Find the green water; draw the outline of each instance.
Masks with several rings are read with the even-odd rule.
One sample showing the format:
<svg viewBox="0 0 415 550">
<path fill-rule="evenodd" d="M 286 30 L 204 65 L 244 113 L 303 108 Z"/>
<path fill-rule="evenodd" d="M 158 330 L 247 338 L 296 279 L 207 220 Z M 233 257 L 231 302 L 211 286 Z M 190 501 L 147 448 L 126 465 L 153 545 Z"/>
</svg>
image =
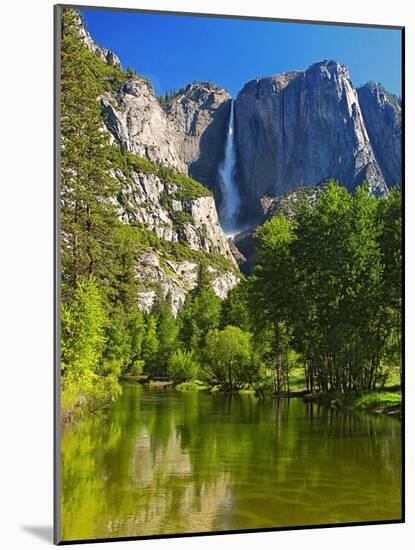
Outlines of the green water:
<svg viewBox="0 0 415 550">
<path fill-rule="evenodd" d="M 345 414 L 304 403 L 301 399 L 261 402 L 250 396 L 229 396 L 199 392 L 182 392 L 171 390 L 147 390 L 138 385 L 124 386 L 122 395 L 102 417 L 93 417 L 76 426 L 65 429 L 62 435 L 62 540 L 243 529 L 248 529 L 346 522 L 399 519 L 401 515 L 401 425 L 397 419 L 357 414 Z"/>
</svg>

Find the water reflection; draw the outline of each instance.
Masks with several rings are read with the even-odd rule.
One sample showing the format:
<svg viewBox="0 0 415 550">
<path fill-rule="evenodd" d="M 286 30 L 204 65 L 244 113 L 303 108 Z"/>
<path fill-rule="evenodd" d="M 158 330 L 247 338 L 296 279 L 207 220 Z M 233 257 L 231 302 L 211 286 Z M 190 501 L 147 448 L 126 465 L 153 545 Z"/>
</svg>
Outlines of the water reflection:
<svg viewBox="0 0 415 550">
<path fill-rule="evenodd" d="M 64 540 L 91 538 L 272 527 L 324 523 L 400 519 L 401 456 L 400 423 L 395 419 L 346 414 L 294 400 L 260 402 L 248 396 L 229 396 L 144 389 L 137 385 L 124 386 L 122 396 L 103 417 L 90 418 L 78 426 L 65 429 L 62 438 L 62 519 Z"/>
</svg>

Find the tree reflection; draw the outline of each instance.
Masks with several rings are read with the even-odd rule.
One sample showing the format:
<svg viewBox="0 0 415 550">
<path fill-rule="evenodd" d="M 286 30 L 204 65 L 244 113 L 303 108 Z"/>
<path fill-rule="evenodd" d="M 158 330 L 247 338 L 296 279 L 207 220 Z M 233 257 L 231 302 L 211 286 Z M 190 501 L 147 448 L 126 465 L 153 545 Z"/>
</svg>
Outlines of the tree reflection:
<svg viewBox="0 0 415 550">
<path fill-rule="evenodd" d="M 293 399 L 262 402 L 248 396 L 178 392 L 170 390 L 146 390 L 137 385 L 124 386 L 122 397 L 102 416 L 89 418 L 80 425 L 65 429 L 62 438 L 62 519 L 64 540 L 88 538 L 126 536 L 301 525 L 320 523 L 398 519 L 400 515 L 400 424 L 395 419 L 349 414 Z"/>
</svg>

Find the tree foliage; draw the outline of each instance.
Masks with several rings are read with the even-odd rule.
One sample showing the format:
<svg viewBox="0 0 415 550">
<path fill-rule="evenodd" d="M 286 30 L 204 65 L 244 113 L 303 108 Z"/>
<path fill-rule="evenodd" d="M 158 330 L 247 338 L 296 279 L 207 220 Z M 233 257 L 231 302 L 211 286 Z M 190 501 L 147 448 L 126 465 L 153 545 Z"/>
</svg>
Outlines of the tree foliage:
<svg viewBox="0 0 415 550">
<path fill-rule="evenodd" d="M 104 356 L 106 341 L 106 330 L 109 321 L 103 302 L 102 292 L 96 279 L 92 277 L 88 277 L 79 281 L 72 302 L 62 304 L 61 326 L 62 336 L 61 359 L 62 383 L 62 398 L 61 407 L 64 421 L 80 414 L 83 409 L 94 410 L 117 396 L 119 392 L 118 380 L 119 370 L 117 365 L 106 360 Z"/>
<path fill-rule="evenodd" d="M 305 364 L 306 378 L 309 391 L 361 391 L 375 388 L 385 382 L 388 372 L 388 354 L 400 331 L 400 275 L 401 271 L 400 198 L 398 191 L 392 191 L 386 198 L 378 199 L 370 194 L 366 186 L 359 187 L 353 195 L 333 181 L 322 194 L 316 206 L 304 203 L 293 221 L 279 216 L 273 218 L 257 231 L 259 262 L 252 281 L 251 308 L 259 322 L 258 329 L 272 327 L 269 350 L 278 369 L 289 366 L 287 360 L 281 358 L 291 347 L 301 353 Z"/>
<path fill-rule="evenodd" d="M 193 353 L 188 351 L 183 351 L 179 349 L 172 353 L 168 360 L 168 374 L 173 380 L 182 381 L 194 380 L 198 378 L 200 374 L 200 366 Z"/>
<path fill-rule="evenodd" d="M 218 384 L 226 391 L 233 391 L 241 389 L 244 385 L 249 384 L 255 377 L 258 366 L 257 357 L 253 353 L 251 343 L 251 335 L 237 327 L 232 326 L 227 326 L 224 330 L 213 329 L 207 334 L 204 355 L 203 368 L 208 378 L 214 381 Z"/>
<path fill-rule="evenodd" d="M 61 157 L 62 357 L 62 410 L 64 419 L 75 417 L 84 410 L 92 411 L 118 396 L 120 389 L 117 381 L 120 375 L 144 373 L 153 376 L 167 376 L 182 382 L 200 377 L 230 392 L 251 386 L 260 395 L 289 390 L 290 368 L 302 361 L 308 391 L 360 392 L 384 386 L 391 364 L 400 364 L 402 289 L 402 198 L 398 188 L 381 198 L 373 197 L 365 185 L 352 194 L 334 182 L 328 183 L 313 202 L 307 194 L 298 193 L 293 215 L 278 213 L 256 230 L 257 264 L 251 277 L 240 282 L 222 302 L 211 288 L 212 269 L 220 271 L 237 269 L 225 257 L 196 251 L 180 243 L 163 241 L 144 227 L 124 225 L 118 219 L 114 198 L 120 195 L 120 182 L 112 175 L 116 166 L 128 179 L 133 173 L 152 173 L 176 186 L 176 194 L 163 197 L 167 209 L 171 200 L 186 200 L 211 194 L 200 183 L 170 167 L 144 160 L 110 145 L 98 97 L 117 86 L 124 80 L 139 76 L 105 63 L 83 45 L 79 32 L 79 17 L 73 10 L 63 10 L 62 23 L 61 126 Z M 188 294 L 176 318 L 173 314 L 169 296 L 160 294 L 151 312 L 141 313 L 137 307 L 136 257 L 147 248 L 158 250 L 165 258 L 181 261 L 192 261 L 200 265 L 197 284 Z M 189 216 L 182 212 L 176 224 L 186 224 Z"/>
</svg>

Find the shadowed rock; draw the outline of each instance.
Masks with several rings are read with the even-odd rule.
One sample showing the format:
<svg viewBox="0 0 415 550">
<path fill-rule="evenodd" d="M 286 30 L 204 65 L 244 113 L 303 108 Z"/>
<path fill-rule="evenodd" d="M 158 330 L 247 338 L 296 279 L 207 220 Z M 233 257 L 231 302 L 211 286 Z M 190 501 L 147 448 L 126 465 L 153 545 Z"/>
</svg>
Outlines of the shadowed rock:
<svg viewBox="0 0 415 550">
<path fill-rule="evenodd" d="M 291 72 L 254 80 L 246 84 L 237 97 L 235 106 L 237 154 L 237 180 L 246 203 L 258 204 L 263 195 L 278 195 L 286 193 L 300 186 L 314 185 L 330 178 L 336 179 L 351 190 L 366 179 L 373 193 L 381 194 L 387 190 L 385 180 L 372 147 L 359 103 L 358 95 L 353 87 L 347 68 L 334 61 L 329 60 L 314 64 L 308 70 Z"/>
<path fill-rule="evenodd" d="M 371 144 L 387 185 L 391 186 L 402 183 L 402 131 L 401 122 L 402 110 L 400 101 L 396 97 L 385 90 L 382 85 L 370 82 L 357 90 L 360 105 Z"/>
</svg>

